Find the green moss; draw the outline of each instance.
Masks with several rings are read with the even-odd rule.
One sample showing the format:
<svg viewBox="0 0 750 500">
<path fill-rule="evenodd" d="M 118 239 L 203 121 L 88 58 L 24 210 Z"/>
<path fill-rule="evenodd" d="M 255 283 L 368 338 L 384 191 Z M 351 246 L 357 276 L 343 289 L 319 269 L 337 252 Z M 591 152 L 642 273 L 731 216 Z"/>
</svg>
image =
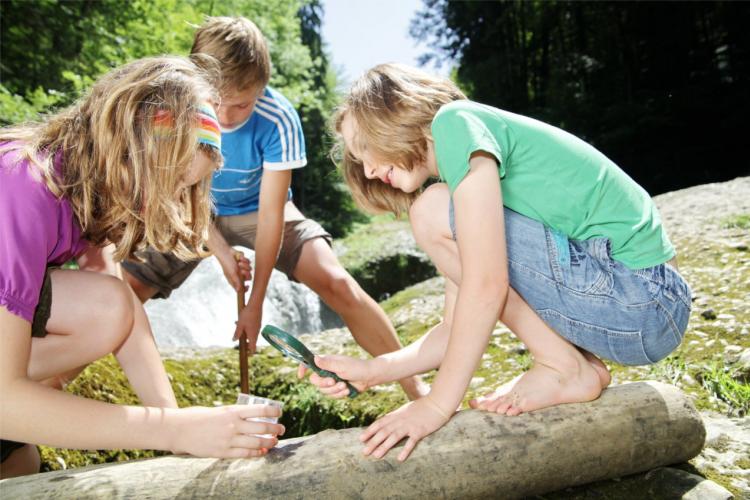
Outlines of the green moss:
<svg viewBox="0 0 750 500">
<path fill-rule="evenodd" d="M 250 391 L 254 394 L 279 400 L 285 404 L 281 421 L 286 427 L 285 438 L 313 434 L 326 429 L 337 429 L 368 425 L 379 416 L 398 407 L 406 401 L 401 391 L 369 391 L 353 400 L 332 400 L 324 397 L 308 383 L 297 379 L 295 365 L 271 349 L 265 349 L 251 358 L 249 366 Z M 226 349 L 205 358 L 182 360 L 166 360 L 165 365 L 180 407 L 195 406 L 210 406 L 235 403 L 239 388 L 239 358 L 236 350 Z M 89 366 L 66 390 L 84 397 L 117 404 L 140 404 L 113 356 L 108 356 Z M 157 456 L 165 453 L 146 450 L 102 450 L 94 451 L 58 449 L 41 446 L 42 471 L 62 469 L 61 460 L 67 468 Z"/>
<path fill-rule="evenodd" d="M 725 218 L 722 223 L 722 227 L 728 229 L 750 229 L 750 214 L 740 214 Z"/>
</svg>

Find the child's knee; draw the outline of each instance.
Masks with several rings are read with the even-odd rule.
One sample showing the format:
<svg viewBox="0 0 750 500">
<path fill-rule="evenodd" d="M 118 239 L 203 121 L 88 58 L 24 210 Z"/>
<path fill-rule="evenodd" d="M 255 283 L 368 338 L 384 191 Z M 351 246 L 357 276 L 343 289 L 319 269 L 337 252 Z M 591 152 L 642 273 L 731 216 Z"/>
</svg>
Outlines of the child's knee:
<svg viewBox="0 0 750 500">
<path fill-rule="evenodd" d="M 103 302 L 99 305 L 98 318 L 101 323 L 100 328 L 102 332 L 109 332 L 109 334 L 101 337 L 108 339 L 108 344 L 107 348 L 110 350 L 119 346 L 132 330 L 135 316 L 134 301 L 132 294 L 127 284 L 117 278 L 111 277 L 107 277 L 107 281 L 105 285 L 106 291 L 101 297 Z"/>
<path fill-rule="evenodd" d="M 438 183 L 430 186 L 414 201 L 409 210 L 409 217 L 413 233 L 418 244 L 421 246 L 433 239 L 442 237 L 443 233 L 450 234 L 450 228 L 448 224 L 448 213 L 450 198 L 450 194 L 446 185 L 442 183 Z"/>
<path fill-rule="evenodd" d="M 345 273 L 336 273 L 329 276 L 325 285 L 325 293 L 326 297 L 324 299 L 332 308 L 336 309 L 356 307 L 360 302 L 362 290 L 358 284 L 349 274 Z"/>
<path fill-rule="evenodd" d="M 410 220 L 415 221 L 432 220 L 436 214 L 435 210 L 445 209 L 447 213 L 450 196 L 449 191 L 446 185 L 442 183 L 437 183 L 426 188 L 412 204 L 409 211 Z"/>
<path fill-rule="evenodd" d="M 31 444 L 26 444 L 12 452 L 0 466 L 0 479 L 5 479 L 38 473 L 40 469 L 41 463 L 40 455 L 36 446 Z"/>
</svg>

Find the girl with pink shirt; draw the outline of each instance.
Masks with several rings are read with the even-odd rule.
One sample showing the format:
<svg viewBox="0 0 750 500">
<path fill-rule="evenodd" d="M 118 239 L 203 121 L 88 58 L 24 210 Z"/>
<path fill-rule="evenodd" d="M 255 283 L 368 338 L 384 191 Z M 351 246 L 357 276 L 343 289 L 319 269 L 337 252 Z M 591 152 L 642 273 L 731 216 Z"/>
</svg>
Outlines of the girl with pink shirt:
<svg viewBox="0 0 750 500">
<path fill-rule="evenodd" d="M 1 478 L 39 471 L 39 455 L 33 443 L 57 447 L 92 449 L 147 448 L 214 457 L 257 457 L 276 444 L 282 425 L 247 421 L 248 417 L 276 417 L 279 409 L 259 405 L 179 409 L 141 304 L 125 282 L 99 270 L 116 274 L 118 262 L 147 245 L 187 260 L 201 255 L 208 231 L 210 215 L 210 173 L 221 166 L 220 133 L 212 103 L 216 99 L 212 76 L 185 58 L 163 57 L 138 60 L 104 75 L 78 103 L 40 122 L 0 130 L 0 425 Z M 90 363 L 113 352 L 144 407 L 114 405 L 82 398 L 57 390 Z M 61 264 L 76 259 L 79 270 L 61 269 Z M 102 251 L 109 244 L 113 252 Z"/>
</svg>

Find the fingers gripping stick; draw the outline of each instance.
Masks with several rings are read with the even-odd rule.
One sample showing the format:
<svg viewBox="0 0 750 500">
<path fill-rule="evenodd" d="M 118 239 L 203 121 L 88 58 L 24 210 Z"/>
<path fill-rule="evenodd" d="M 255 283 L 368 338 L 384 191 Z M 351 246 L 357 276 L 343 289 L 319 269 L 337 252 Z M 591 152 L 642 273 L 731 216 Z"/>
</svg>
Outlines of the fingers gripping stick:
<svg viewBox="0 0 750 500">
<path fill-rule="evenodd" d="M 360 392 L 347 381 L 340 378 L 337 374 L 323 369 L 316 365 L 314 358 L 315 356 L 301 341 L 290 334 L 278 328 L 271 325 L 266 325 L 261 332 L 262 336 L 274 347 L 286 356 L 304 364 L 320 376 L 332 378 L 337 382 L 345 382 L 349 391 L 349 397 L 354 399 Z"/>
</svg>

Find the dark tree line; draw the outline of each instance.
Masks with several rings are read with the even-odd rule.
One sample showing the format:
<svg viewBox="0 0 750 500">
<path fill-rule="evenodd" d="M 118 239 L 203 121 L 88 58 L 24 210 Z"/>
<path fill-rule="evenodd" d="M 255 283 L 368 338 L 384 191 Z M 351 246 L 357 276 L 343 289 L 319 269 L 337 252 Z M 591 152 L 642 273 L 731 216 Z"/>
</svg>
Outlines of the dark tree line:
<svg viewBox="0 0 750 500">
<path fill-rule="evenodd" d="M 100 75 L 115 66 L 140 57 L 168 53 L 186 55 L 190 50 L 195 25 L 200 24 L 206 15 L 242 15 L 254 21 L 268 38 L 273 64 L 272 85 L 286 95 L 300 113 L 307 144 L 308 166 L 295 171 L 293 181 L 295 200 L 307 215 L 319 221 L 335 236 L 345 234 L 362 215 L 356 209 L 335 167 L 327 155 L 329 147 L 327 121 L 336 102 L 336 75 L 330 68 L 321 37 L 322 6 L 319 0 L 188 0 L 0 0 L 0 126 L 38 118 L 40 114 L 69 104 Z"/>
<path fill-rule="evenodd" d="M 534 117 L 562 127 L 594 144 L 653 194 L 688 186 L 750 174 L 745 148 L 750 97 L 750 2 L 579 2 L 539 1 L 451 2 L 444 0 L 425 0 L 422 12 L 412 21 L 411 36 L 428 43 L 431 51 L 422 62 L 455 62 L 454 78 L 475 100 Z"/>
</svg>

